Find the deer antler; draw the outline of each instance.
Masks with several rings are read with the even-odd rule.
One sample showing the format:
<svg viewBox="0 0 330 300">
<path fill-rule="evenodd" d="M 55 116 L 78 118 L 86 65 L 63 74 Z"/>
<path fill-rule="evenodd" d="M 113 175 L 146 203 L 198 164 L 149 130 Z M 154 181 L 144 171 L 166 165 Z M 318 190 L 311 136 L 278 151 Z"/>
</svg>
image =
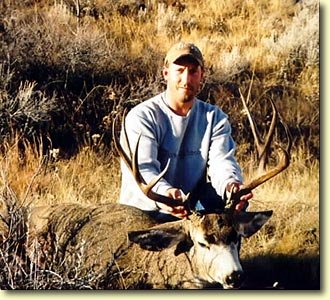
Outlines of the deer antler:
<svg viewBox="0 0 330 300">
<path fill-rule="evenodd" d="M 186 204 L 179 201 L 154 192 L 153 193 L 152 189 L 164 175 L 167 171 L 169 164 L 169 160 L 163 171 L 157 176 L 147 185 L 141 174 L 138 167 L 138 152 L 139 144 L 142 133 L 139 136 L 135 148 L 133 152 L 131 151 L 127 134 L 125 126 L 125 111 L 122 120 L 122 127 L 126 144 L 130 153 L 130 156 L 128 156 L 122 147 L 118 138 L 115 131 L 115 125 L 117 121 L 117 115 L 115 118 L 112 128 L 112 133 L 113 137 L 114 145 L 117 151 L 132 174 L 139 187 L 144 194 L 150 199 L 167 205 L 173 207 Z"/>
<path fill-rule="evenodd" d="M 228 202 L 225 208 L 234 209 L 239 202 L 241 196 L 247 194 L 260 185 L 264 183 L 283 171 L 289 166 L 290 162 L 290 155 L 292 144 L 292 138 L 288 126 L 281 120 L 283 126 L 287 137 L 287 145 L 285 149 L 278 145 L 278 164 L 273 168 L 259 176 L 253 179 L 249 182 L 243 185 L 243 187 L 236 193 L 232 193 Z M 278 117 L 278 113 L 274 102 L 270 99 L 272 106 L 274 112 L 273 117 L 271 124 L 271 128 L 268 132 L 267 136 L 266 141 L 262 150 L 262 154 L 266 150 L 266 146 L 269 147 L 270 145 L 270 141 L 275 131 L 275 122 Z M 252 119 L 250 113 L 248 115 L 251 119 L 249 124 L 254 124 Z M 253 133 L 255 137 L 257 137 L 256 132 L 254 128 L 252 128 Z M 274 116 L 276 111 L 276 116 Z"/>
<path fill-rule="evenodd" d="M 269 149 L 274 133 L 275 133 L 276 125 L 278 118 L 278 112 L 276 107 L 272 99 L 268 98 L 271 104 L 272 108 L 272 120 L 265 138 L 263 142 L 261 138 L 256 127 L 255 123 L 247 106 L 247 102 L 239 89 L 240 97 L 241 99 L 249 121 L 251 129 L 254 139 L 258 155 L 259 163 L 259 170 L 264 170 L 267 162 L 267 152 Z"/>
<path fill-rule="evenodd" d="M 288 141 L 287 147 L 285 149 L 283 148 L 284 147 L 278 146 L 279 153 L 278 151 L 279 160 L 278 164 L 273 168 L 267 172 L 250 181 L 250 182 L 244 185 L 244 189 L 248 190 L 252 190 L 275 176 L 283 171 L 289 166 L 290 162 L 290 155 L 292 143 L 292 140 L 290 132 L 286 124 L 282 122 L 283 125 L 285 130 Z"/>
</svg>

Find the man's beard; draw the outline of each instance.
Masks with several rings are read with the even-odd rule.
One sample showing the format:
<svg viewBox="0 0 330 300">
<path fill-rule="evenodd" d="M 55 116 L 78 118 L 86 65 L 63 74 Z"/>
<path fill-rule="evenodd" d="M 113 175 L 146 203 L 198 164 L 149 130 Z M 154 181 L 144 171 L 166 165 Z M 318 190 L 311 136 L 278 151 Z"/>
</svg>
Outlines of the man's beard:
<svg viewBox="0 0 330 300">
<path fill-rule="evenodd" d="M 178 86 L 178 90 L 185 89 L 185 93 L 183 99 L 183 101 L 184 103 L 192 101 L 198 93 L 198 91 L 192 87 L 190 86 Z"/>
</svg>

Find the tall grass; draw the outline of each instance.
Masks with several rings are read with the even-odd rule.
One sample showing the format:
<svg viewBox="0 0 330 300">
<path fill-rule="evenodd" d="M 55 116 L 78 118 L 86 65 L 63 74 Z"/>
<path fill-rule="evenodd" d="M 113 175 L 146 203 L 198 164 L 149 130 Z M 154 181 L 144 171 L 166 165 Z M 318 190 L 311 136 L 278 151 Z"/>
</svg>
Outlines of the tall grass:
<svg viewBox="0 0 330 300">
<path fill-rule="evenodd" d="M 244 241 L 241 254 L 243 265 L 247 270 L 251 288 L 257 283 L 256 288 L 263 286 L 271 287 L 272 283 L 279 282 L 281 288 L 318 288 L 320 279 L 319 266 L 319 166 L 317 162 L 306 165 L 304 156 L 297 152 L 293 154 L 292 162 L 288 169 L 270 181 L 260 187 L 254 192 L 255 196 L 250 203 L 250 211 L 265 210 L 273 210 L 273 215 L 269 222 L 254 236 Z M 45 158 L 41 156 L 31 148 L 27 146 L 27 161 L 22 165 L 19 161 L 18 148 L 14 146 L 8 148 L 7 156 L 1 158 L 1 167 L 3 174 L 0 184 L 4 192 L 9 187 L 14 187 L 11 196 L 3 193 L 2 199 L 2 207 L 9 199 L 14 199 L 13 203 L 18 207 L 53 205 L 68 203 L 79 203 L 83 205 L 112 202 L 116 202 L 119 195 L 120 178 L 118 158 L 112 155 L 108 157 L 99 155 L 91 148 L 85 148 L 75 157 L 68 160 L 57 160 L 45 162 Z M 78 288 L 79 283 L 87 279 L 79 278 L 79 271 L 76 279 L 58 281 L 60 275 L 49 274 L 45 277 L 33 270 L 29 271 L 39 278 L 28 278 L 25 288 L 31 288 L 32 281 L 40 288 L 69 288 Z M 13 273 L 18 268 L 25 268 L 20 262 L 9 260 L 13 265 L 10 269 Z M 249 169 L 245 172 L 246 177 L 253 177 L 256 172 Z M 262 281 L 256 274 L 264 274 Z M 282 274 L 285 261 L 286 275 Z M 13 288 L 18 288 L 17 283 L 13 282 Z M 19 217 L 22 212 L 15 210 Z M 4 253 L 0 257 L 8 261 L 7 257 L 2 257 Z M 16 176 L 19 171 L 20 177 Z"/>
<path fill-rule="evenodd" d="M 86 147 L 80 151 L 77 155 L 69 160 L 63 160 L 51 154 L 45 155 L 42 154 L 42 149 L 37 150 L 34 146 L 29 145 L 25 145 L 24 158 L 22 156 L 18 143 L 6 147 L 5 155 L 0 157 L 1 171 L 3 175 L 0 184 L 3 186 L 9 185 L 15 192 L 18 199 L 34 206 L 41 205 L 49 205 L 58 204 L 66 202 L 77 202 L 85 204 L 92 204 L 117 201 L 120 178 L 118 175 L 119 163 L 112 153 L 107 153 L 101 154 L 91 147 Z"/>
<path fill-rule="evenodd" d="M 34 105 L 35 117 L 43 117 L 43 127 L 28 116 L 28 127 L 30 131 L 24 133 L 29 137 L 37 132 L 48 136 L 54 145 L 72 153 L 82 144 L 89 134 L 109 135 L 99 123 L 114 110 L 114 101 L 109 100 L 109 85 L 114 91 L 115 101 L 123 105 L 133 100 L 141 101 L 164 89 L 160 73 L 163 58 L 168 47 L 176 40 L 185 39 L 195 42 L 203 51 L 207 67 L 206 82 L 200 96 L 203 100 L 217 103 L 229 113 L 236 133 L 248 138 L 243 142 L 249 142 L 250 137 L 244 125 L 240 130 L 241 117 L 237 106 L 239 86 L 244 92 L 254 75 L 254 82 L 252 100 L 259 103 L 266 94 L 275 100 L 284 118 L 299 139 L 319 157 L 317 137 L 319 129 L 319 23 L 319 6 L 317 0 L 293 1 L 216 1 L 211 0 L 200 3 L 190 0 L 185 1 L 184 9 L 155 1 L 149 1 L 145 10 L 138 10 L 131 1 L 114 2 L 102 1 L 80 1 L 80 11 L 86 11 L 78 18 L 76 14 L 75 1 L 38 1 L 36 5 L 5 0 L 1 8 L 1 19 L 3 29 L 0 56 L 3 60 L 0 69 L 2 95 L 0 105 L 0 111 L 13 106 L 19 95 L 17 90 L 27 95 L 27 89 L 34 89 L 29 101 L 41 105 Z M 15 127 L 12 122 L 13 117 L 6 117 L 3 128 Z M 258 124 L 267 112 L 261 109 Z M 61 136 L 66 136 L 66 142 L 61 142 Z M 122 95 L 122 89 L 126 87 L 126 93 Z"/>
</svg>

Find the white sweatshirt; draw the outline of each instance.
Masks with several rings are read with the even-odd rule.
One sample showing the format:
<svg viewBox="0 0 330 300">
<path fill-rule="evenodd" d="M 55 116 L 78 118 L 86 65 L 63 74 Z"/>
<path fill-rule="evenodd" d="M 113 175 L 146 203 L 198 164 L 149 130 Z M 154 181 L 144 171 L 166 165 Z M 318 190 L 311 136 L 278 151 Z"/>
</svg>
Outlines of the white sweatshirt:
<svg viewBox="0 0 330 300">
<path fill-rule="evenodd" d="M 138 136 L 142 133 L 139 146 L 138 158 L 139 168 L 143 178 L 148 183 L 162 171 L 170 159 L 168 171 L 152 190 L 164 195 L 165 191 L 172 187 L 179 188 L 186 194 L 190 192 L 203 175 L 206 167 L 209 180 L 219 196 L 223 197 L 227 183 L 235 181 L 242 182 L 241 170 L 234 157 L 235 149 L 235 144 L 231 136 L 231 128 L 226 114 L 218 107 L 204 102 L 196 98 L 193 106 L 186 116 L 178 116 L 166 105 L 165 92 L 139 104 L 130 111 L 126 118 L 126 129 L 131 149 L 134 151 Z M 120 198 L 120 203 L 137 207 L 143 210 L 158 210 L 155 202 L 143 195 L 123 161 L 122 164 L 122 182 Z M 121 140 L 122 146 L 127 150 L 122 134 Z"/>
</svg>

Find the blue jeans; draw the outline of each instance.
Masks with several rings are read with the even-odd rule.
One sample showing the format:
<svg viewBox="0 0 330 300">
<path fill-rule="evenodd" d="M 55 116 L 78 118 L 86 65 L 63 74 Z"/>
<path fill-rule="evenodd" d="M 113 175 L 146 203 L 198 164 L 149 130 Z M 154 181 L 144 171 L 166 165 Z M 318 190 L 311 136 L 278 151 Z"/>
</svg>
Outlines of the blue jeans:
<svg viewBox="0 0 330 300">
<path fill-rule="evenodd" d="M 200 186 L 198 190 L 196 192 L 196 196 L 192 201 L 192 209 L 194 209 L 197 211 L 213 211 L 217 210 L 220 211 L 224 211 L 225 205 L 225 200 L 220 196 L 216 193 L 216 191 L 211 184 L 212 183 L 204 183 L 204 184 Z"/>
</svg>

